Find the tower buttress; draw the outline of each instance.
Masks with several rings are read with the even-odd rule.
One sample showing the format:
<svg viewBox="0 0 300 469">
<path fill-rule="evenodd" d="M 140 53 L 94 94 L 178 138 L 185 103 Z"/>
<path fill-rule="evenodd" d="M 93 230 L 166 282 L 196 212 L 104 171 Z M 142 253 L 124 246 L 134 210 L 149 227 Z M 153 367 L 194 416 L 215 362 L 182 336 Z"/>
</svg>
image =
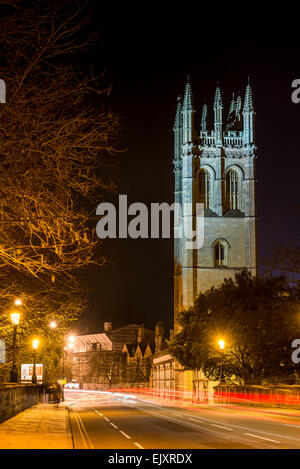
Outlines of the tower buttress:
<svg viewBox="0 0 300 469">
<path fill-rule="evenodd" d="M 248 83 L 246 87 L 244 103 L 243 112 L 244 123 L 243 140 L 244 145 L 250 145 L 254 144 L 254 119 L 255 115 L 253 101 L 253 96 L 252 89 L 248 78 Z"/>
<path fill-rule="evenodd" d="M 174 155 L 175 159 L 179 159 L 181 154 L 182 134 L 182 97 L 178 95 L 177 102 L 177 108 L 176 110 L 175 121 L 173 129 L 174 135 Z"/>
<path fill-rule="evenodd" d="M 214 122 L 215 140 L 215 144 L 218 146 L 222 145 L 222 124 L 223 126 L 222 114 L 223 106 L 221 96 L 221 92 L 219 86 L 217 86 L 215 95 L 214 106 Z"/>
<path fill-rule="evenodd" d="M 201 125 L 201 129 L 202 131 L 206 131 L 207 129 L 207 104 L 204 104 L 202 110 Z"/>
</svg>

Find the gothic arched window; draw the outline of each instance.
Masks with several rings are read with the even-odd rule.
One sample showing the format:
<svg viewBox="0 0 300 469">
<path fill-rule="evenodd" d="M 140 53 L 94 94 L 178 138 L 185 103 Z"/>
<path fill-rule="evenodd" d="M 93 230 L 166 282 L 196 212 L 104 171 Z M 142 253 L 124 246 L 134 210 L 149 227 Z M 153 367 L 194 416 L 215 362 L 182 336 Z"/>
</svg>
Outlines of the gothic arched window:
<svg viewBox="0 0 300 469">
<path fill-rule="evenodd" d="M 214 248 L 214 265 L 215 267 L 226 266 L 227 264 L 227 247 L 225 243 L 221 241 L 217 241 L 214 245 L 213 250 Z"/>
<path fill-rule="evenodd" d="M 203 203 L 204 205 L 204 209 L 211 209 L 211 180 L 210 175 L 208 171 L 204 169 L 200 169 L 198 178 L 199 190 L 199 203 Z"/>
<path fill-rule="evenodd" d="M 232 168 L 227 172 L 226 179 L 226 210 L 235 210 L 240 209 L 240 184 L 238 172 L 234 169 Z"/>
</svg>

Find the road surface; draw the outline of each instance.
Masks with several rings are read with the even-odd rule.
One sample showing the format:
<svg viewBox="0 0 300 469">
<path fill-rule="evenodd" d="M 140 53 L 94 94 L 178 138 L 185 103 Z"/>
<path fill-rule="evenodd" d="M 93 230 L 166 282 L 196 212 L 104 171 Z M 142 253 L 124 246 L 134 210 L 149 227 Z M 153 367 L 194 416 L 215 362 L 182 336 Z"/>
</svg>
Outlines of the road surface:
<svg viewBox="0 0 300 469">
<path fill-rule="evenodd" d="M 65 390 L 65 399 L 69 406 L 70 423 L 75 449 L 214 449 L 264 449 L 300 448 L 300 411 L 277 409 L 260 409 L 248 407 L 232 406 L 199 406 L 195 407 L 170 405 L 140 397 L 93 391 Z"/>
</svg>

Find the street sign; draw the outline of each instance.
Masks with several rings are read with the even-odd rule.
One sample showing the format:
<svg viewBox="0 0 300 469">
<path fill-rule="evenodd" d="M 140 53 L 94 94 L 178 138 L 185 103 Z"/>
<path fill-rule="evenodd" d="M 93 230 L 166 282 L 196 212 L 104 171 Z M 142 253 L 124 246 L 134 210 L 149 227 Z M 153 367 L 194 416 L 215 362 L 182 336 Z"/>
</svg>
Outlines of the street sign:
<svg viewBox="0 0 300 469">
<path fill-rule="evenodd" d="M 5 343 L 4 341 L 0 339 L 0 363 L 5 363 L 6 361 L 6 352 L 5 354 L 6 350 Z"/>
<path fill-rule="evenodd" d="M 32 382 L 33 369 L 34 365 L 32 364 L 22 364 L 21 367 L 21 382 Z M 35 367 L 37 382 L 42 382 L 43 376 L 43 365 L 41 364 L 36 364 Z"/>
</svg>

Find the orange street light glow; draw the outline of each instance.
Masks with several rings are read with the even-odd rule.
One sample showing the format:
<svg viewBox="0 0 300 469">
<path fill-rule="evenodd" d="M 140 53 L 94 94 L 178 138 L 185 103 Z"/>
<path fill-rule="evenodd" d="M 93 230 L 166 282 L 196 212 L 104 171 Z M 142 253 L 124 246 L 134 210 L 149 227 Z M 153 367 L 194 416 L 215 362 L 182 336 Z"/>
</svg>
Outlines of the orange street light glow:
<svg viewBox="0 0 300 469">
<path fill-rule="evenodd" d="M 18 298 L 18 299 L 15 300 L 15 305 L 18 306 L 22 305 L 22 300 Z"/>
<path fill-rule="evenodd" d="M 32 342 L 32 345 L 34 349 L 37 349 L 39 344 L 39 340 L 38 339 L 34 339 Z"/>
<path fill-rule="evenodd" d="M 57 327 L 57 325 L 56 321 L 51 321 L 49 325 L 49 327 L 53 329 Z"/>
<path fill-rule="evenodd" d="M 13 325 L 18 325 L 19 323 L 20 317 L 20 313 L 13 313 L 9 316 L 11 316 L 11 321 Z"/>
<path fill-rule="evenodd" d="M 219 346 L 221 350 L 224 349 L 225 345 L 225 341 L 221 339 L 218 341 Z"/>
</svg>

